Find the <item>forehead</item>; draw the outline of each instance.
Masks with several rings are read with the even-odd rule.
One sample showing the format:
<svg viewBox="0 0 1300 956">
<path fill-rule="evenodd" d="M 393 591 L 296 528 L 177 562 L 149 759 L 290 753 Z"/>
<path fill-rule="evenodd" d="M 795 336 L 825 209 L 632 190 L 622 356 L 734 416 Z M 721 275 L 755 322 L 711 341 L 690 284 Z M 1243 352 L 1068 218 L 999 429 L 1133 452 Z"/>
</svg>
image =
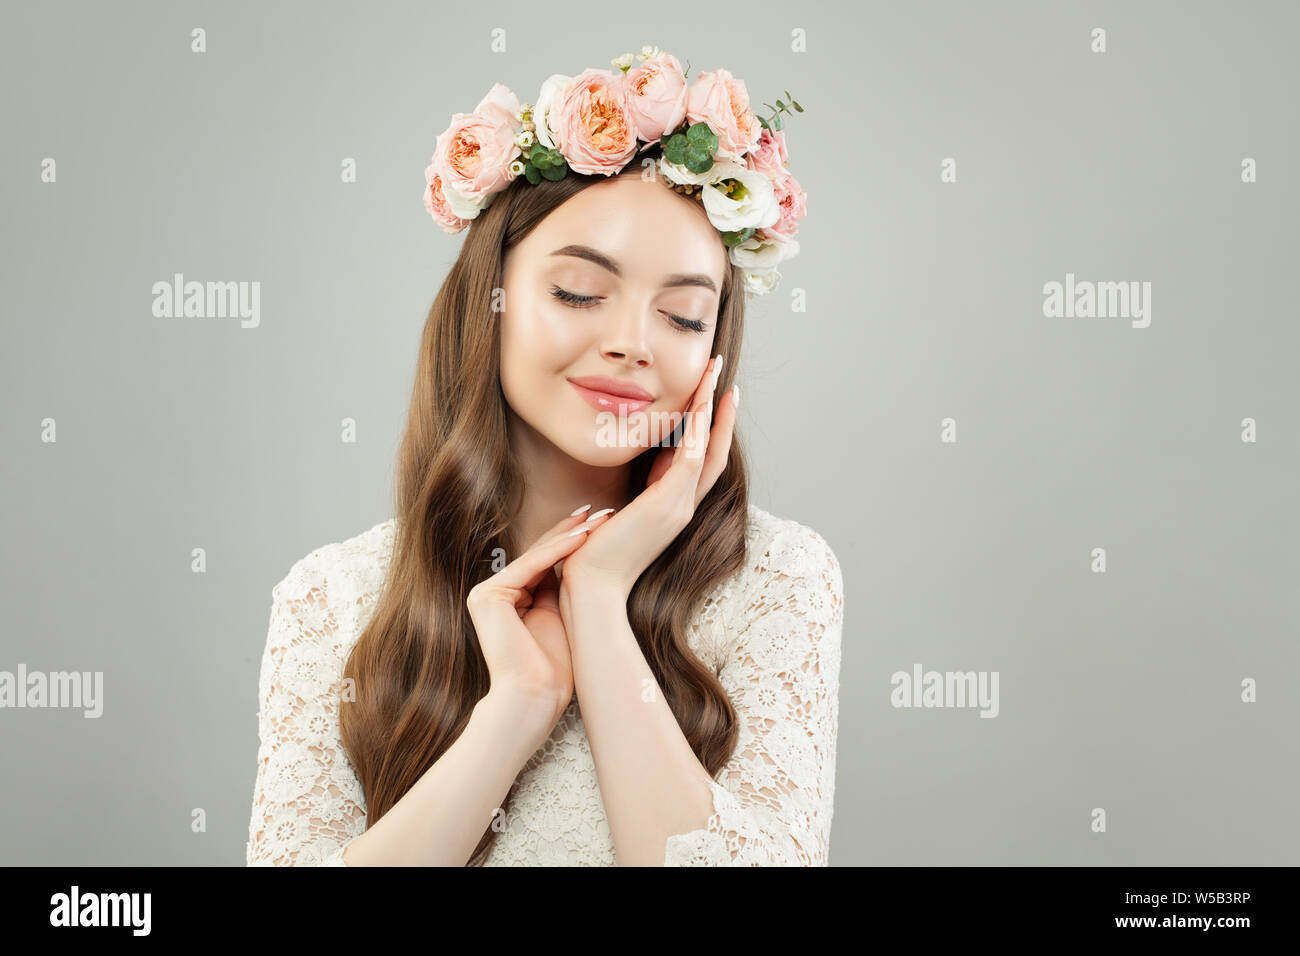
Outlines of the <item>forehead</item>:
<svg viewBox="0 0 1300 956">
<path fill-rule="evenodd" d="M 638 175 L 622 175 L 588 187 L 553 210 L 524 240 L 529 256 L 540 265 L 564 262 L 579 263 L 574 257 L 550 255 L 556 250 L 571 244 L 593 246 L 622 265 L 625 280 L 654 279 L 669 273 L 702 272 L 712 277 L 720 290 L 729 259 L 720 234 L 708 219 L 699 201 L 676 193 L 662 182 L 641 180 Z"/>
</svg>

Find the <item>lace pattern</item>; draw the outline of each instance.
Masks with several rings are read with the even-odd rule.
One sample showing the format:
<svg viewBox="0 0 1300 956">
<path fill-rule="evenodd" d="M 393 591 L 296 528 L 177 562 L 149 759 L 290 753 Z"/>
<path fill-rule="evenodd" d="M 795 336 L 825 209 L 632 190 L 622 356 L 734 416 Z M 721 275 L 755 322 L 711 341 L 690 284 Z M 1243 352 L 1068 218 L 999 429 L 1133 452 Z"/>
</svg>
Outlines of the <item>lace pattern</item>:
<svg viewBox="0 0 1300 956">
<path fill-rule="evenodd" d="M 714 811 L 704 828 L 668 838 L 663 865 L 826 865 L 833 807 L 843 589 L 839 562 L 823 538 L 809 528 L 750 505 L 747 533 L 748 563 L 705 600 L 687 635 L 693 651 L 716 671 L 740 718 L 737 749 L 711 785 Z M 393 543 L 394 521 L 390 519 L 350 539 L 321 547 L 296 562 L 273 591 L 269 630 L 259 678 L 259 749 L 246 855 L 248 865 L 344 866 L 345 847 L 365 830 L 365 796 L 340 740 L 338 714 L 343 666 L 381 591 Z M 550 735 L 520 772 L 511 809 L 484 865 L 615 865 L 617 861 L 576 696 Z"/>
</svg>

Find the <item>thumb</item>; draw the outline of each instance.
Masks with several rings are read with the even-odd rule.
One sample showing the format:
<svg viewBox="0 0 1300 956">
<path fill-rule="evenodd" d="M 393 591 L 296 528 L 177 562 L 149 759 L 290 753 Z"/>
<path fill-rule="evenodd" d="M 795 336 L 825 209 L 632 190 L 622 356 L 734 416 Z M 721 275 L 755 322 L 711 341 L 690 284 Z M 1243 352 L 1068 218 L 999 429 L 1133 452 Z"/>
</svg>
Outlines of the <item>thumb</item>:
<svg viewBox="0 0 1300 956">
<path fill-rule="evenodd" d="M 542 579 L 533 590 L 531 607 L 535 609 L 542 608 L 558 611 L 558 580 L 553 567 L 548 569 Z"/>
</svg>

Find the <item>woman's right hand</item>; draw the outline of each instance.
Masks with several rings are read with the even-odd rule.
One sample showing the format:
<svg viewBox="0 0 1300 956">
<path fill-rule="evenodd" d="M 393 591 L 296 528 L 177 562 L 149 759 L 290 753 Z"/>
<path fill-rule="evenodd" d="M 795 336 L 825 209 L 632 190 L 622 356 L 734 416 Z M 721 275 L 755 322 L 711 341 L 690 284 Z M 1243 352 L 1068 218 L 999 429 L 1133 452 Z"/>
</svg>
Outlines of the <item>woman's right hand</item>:
<svg viewBox="0 0 1300 956">
<path fill-rule="evenodd" d="M 568 516 L 541 536 L 529 549 L 494 575 L 472 587 L 466 603 L 490 674 L 490 696 L 522 707 L 527 714 L 536 713 L 548 734 L 572 699 L 574 682 L 568 642 L 558 607 L 558 583 L 553 567 L 580 547 L 587 537 L 581 530 L 591 531 L 608 519 L 611 511 L 585 519 L 583 514 Z"/>
</svg>

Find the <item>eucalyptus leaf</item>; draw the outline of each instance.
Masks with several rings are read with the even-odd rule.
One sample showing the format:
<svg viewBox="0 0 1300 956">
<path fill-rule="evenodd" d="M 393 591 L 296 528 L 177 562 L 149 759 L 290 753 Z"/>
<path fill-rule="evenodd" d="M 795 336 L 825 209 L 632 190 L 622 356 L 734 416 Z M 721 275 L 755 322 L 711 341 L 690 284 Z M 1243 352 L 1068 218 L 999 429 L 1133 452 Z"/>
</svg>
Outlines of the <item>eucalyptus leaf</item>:
<svg viewBox="0 0 1300 956">
<path fill-rule="evenodd" d="M 755 230 L 752 226 L 740 231 L 722 233 L 725 246 L 732 247 L 739 246 L 750 238 L 754 234 Z"/>
<path fill-rule="evenodd" d="M 712 168 L 714 164 L 713 156 L 707 151 L 699 150 L 688 150 L 685 165 L 687 169 L 693 173 L 700 174 L 706 172 Z"/>
<path fill-rule="evenodd" d="M 716 150 L 718 143 L 716 135 L 705 122 L 697 122 L 688 128 L 687 138 L 690 145 L 706 147 L 711 153 Z"/>
<path fill-rule="evenodd" d="M 685 162 L 687 150 L 687 137 L 679 132 L 671 137 L 664 148 L 664 156 L 670 163 L 681 165 Z"/>
</svg>

